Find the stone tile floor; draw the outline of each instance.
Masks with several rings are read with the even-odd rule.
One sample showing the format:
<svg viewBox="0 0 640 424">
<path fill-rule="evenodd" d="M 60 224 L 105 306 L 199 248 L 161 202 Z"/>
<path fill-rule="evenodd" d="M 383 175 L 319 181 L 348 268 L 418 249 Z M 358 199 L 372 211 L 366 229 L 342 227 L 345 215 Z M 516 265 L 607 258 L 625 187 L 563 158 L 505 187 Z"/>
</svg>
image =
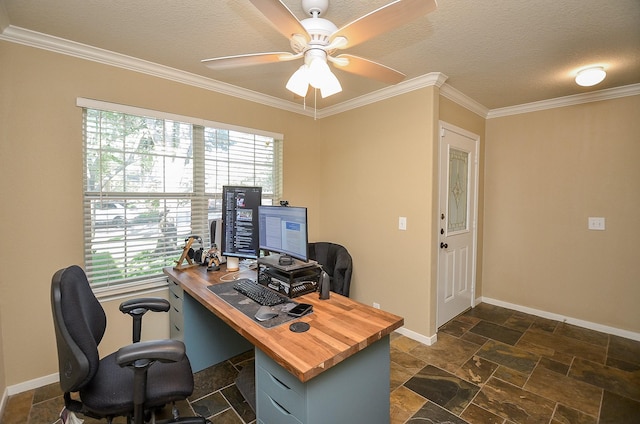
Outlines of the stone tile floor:
<svg viewBox="0 0 640 424">
<path fill-rule="evenodd" d="M 446 324 L 438 333 L 438 341 L 430 347 L 396 333 L 391 338 L 391 423 L 492 424 L 524 424 L 535 423 L 558 424 L 613 424 L 640 423 L 640 342 L 598 332 L 482 303 Z M 247 353 L 195 374 L 196 389 L 189 400 L 179 405 L 183 415 L 200 414 L 212 418 L 213 423 L 236 424 L 255 423 L 255 415 L 233 383 L 239 371 L 253 361 L 253 353 Z M 1 422 L 7 424 L 49 424 L 55 422 L 62 407 L 62 397 L 56 384 L 9 397 Z M 85 424 L 99 422 L 87 418 Z"/>
</svg>

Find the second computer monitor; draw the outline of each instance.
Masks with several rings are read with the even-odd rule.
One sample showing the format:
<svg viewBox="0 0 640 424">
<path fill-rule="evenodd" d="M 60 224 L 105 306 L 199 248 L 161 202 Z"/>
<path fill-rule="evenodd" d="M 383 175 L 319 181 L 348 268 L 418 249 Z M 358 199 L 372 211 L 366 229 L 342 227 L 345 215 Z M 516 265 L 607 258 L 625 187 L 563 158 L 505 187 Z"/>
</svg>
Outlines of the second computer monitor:
<svg viewBox="0 0 640 424">
<path fill-rule="evenodd" d="M 223 229 L 221 250 L 223 255 L 228 257 L 249 258 L 255 259 L 259 256 L 258 239 L 258 224 L 257 209 L 261 202 L 261 195 L 262 191 L 261 187 L 227 186 L 223 186 L 222 210 Z"/>
<path fill-rule="evenodd" d="M 303 207 L 285 206 L 269 206 L 263 205 L 258 207 L 259 235 L 259 245 L 260 249 L 279 254 L 292 257 L 307 262 L 308 260 L 308 239 L 307 208 Z"/>
</svg>

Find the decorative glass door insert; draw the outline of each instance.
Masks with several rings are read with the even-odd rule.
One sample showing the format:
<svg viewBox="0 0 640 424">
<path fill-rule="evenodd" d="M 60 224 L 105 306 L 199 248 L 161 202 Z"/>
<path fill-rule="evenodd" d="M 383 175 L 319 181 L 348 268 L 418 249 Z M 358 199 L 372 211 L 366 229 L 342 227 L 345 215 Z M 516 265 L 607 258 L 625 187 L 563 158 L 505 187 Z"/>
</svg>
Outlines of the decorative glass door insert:
<svg viewBox="0 0 640 424">
<path fill-rule="evenodd" d="M 447 227 L 448 233 L 468 230 L 468 183 L 469 161 L 469 152 L 462 151 L 454 148 L 450 148 L 449 153 L 449 160 L 448 215 L 448 223 Z"/>
</svg>

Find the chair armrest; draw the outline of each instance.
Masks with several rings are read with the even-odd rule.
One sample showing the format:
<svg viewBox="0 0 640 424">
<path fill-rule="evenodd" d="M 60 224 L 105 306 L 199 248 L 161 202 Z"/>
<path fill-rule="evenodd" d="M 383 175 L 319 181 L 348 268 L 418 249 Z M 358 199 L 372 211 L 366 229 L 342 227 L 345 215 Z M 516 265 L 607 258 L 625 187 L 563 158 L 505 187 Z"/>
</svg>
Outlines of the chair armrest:
<svg viewBox="0 0 640 424">
<path fill-rule="evenodd" d="M 120 348 L 116 354 L 116 363 L 122 367 L 134 364 L 137 360 L 145 360 L 165 362 L 176 362 L 182 360 L 185 356 L 185 346 L 181 341 L 168 339 L 166 340 L 156 340 L 134 343 Z"/>
<path fill-rule="evenodd" d="M 142 319 L 143 315 L 148 311 L 159 312 L 167 312 L 170 308 L 170 304 L 168 300 L 161 298 L 138 298 L 125 301 L 120 304 L 120 311 L 129 314 L 133 320 L 133 331 L 132 340 L 134 343 L 139 342 L 141 337 Z"/>
<path fill-rule="evenodd" d="M 130 314 L 135 313 L 141 313 L 136 311 L 138 309 L 144 309 L 144 313 L 149 310 L 155 312 L 166 312 L 170 309 L 170 304 L 168 300 L 161 298 L 139 298 L 135 299 L 131 299 L 121 303 L 120 307 L 120 311 L 124 313 Z"/>
</svg>

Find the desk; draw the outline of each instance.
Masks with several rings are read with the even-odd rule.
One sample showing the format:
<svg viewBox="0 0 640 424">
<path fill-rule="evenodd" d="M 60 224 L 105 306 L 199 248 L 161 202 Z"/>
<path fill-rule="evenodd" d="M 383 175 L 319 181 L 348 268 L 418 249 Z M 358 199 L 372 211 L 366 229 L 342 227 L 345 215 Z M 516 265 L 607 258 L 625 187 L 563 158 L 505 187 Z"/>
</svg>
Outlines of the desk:
<svg viewBox="0 0 640 424">
<path fill-rule="evenodd" d="M 310 330 L 303 333 L 290 332 L 288 324 L 270 329 L 266 329 L 212 293 L 206 286 L 218 283 L 226 271 L 208 272 L 200 266 L 180 270 L 165 268 L 170 284 L 179 285 L 184 291 L 184 340 L 190 360 L 195 371 L 225 360 L 254 346 L 256 366 L 256 393 L 258 422 L 266 424 L 299 423 L 340 423 L 355 422 L 388 423 L 390 406 L 390 365 L 389 334 L 403 325 L 403 318 L 368 306 L 334 293 L 329 300 L 320 300 L 315 292 L 293 299 L 297 301 L 312 304 L 315 312 L 299 319 L 310 324 Z"/>
</svg>

